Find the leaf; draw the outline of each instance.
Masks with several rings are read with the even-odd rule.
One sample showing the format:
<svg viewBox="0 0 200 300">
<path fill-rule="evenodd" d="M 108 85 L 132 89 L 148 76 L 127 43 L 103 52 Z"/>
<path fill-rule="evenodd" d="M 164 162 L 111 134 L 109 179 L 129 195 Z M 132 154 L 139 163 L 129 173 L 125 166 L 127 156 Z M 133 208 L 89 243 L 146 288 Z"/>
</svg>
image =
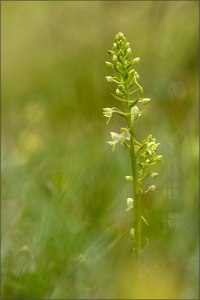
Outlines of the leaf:
<svg viewBox="0 0 200 300">
<path fill-rule="evenodd" d="M 149 225 L 147 221 L 144 217 L 144 216 L 141 215 L 141 218 L 148 227 Z"/>
</svg>

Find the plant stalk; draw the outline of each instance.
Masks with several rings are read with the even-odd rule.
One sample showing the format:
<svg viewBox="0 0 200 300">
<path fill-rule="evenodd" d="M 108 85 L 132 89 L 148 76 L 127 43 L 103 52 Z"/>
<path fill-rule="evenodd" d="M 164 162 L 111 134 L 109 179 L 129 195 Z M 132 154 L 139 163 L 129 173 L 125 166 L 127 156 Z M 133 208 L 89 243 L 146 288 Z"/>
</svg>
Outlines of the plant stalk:
<svg viewBox="0 0 200 300">
<path fill-rule="evenodd" d="M 130 232 L 134 242 L 134 257 L 136 276 L 141 280 L 141 259 L 142 229 L 141 225 L 142 219 L 148 226 L 148 223 L 142 215 L 142 204 L 143 196 L 150 191 L 155 191 L 155 185 L 151 185 L 145 191 L 144 180 L 149 176 L 153 178 L 159 174 L 149 171 L 149 168 L 158 162 L 163 157 L 157 155 L 156 150 L 159 144 L 151 134 L 144 140 L 141 143 L 135 139 L 135 132 L 134 125 L 143 112 L 137 105 L 146 105 L 150 100 L 149 98 L 143 98 L 143 88 L 138 82 L 139 74 L 135 71 L 134 66 L 141 59 L 132 57 L 132 51 L 129 43 L 121 31 L 115 37 L 112 49 L 107 52 L 111 57 L 112 62 L 106 62 L 106 65 L 114 71 L 114 76 L 106 76 L 107 82 L 113 82 L 118 85 L 114 93 L 110 93 L 113 97 L 124 104 L 125 112 L 115 107 L 111 108 L 104 108 L 103 113 L 105 117 L 108 117 L 108 124 L 114 112 L 126 119 L 127 123 L 127 128 L 121 128 L 121 134 L 111 132 L 112 141 L 108 141 L 114 151 L 116 144 L 120 144 L 125 147 L 130 151 L 130 155 L 132 172 L 133 198 L 127 198 L 127 210 L 133 209 L 133 225 Z M 125 176 L 128 177 L 128 182 L 130 176 Z"/>
<path fill-rule="evenodd" d="M 138 177 L 137 164 L 135 151 L 134 146 L 135 145 L 134 138 L 134 134 L 132 126 L 131 116 L 129 114 L 127 117 L 127 123 L 128 127 L 130 130 L 130 154 L 132 171 L 133 181 L 133 196 L 135 209 L 133 211 L 133 226 L 135 229 L 135 245 L 136 257 L 137 267 L 139 267 L 141 259 L 141 200 L 140 195 L 138 191 Z M 127 109 L 130 113 L 130 109 L 127 105 Z"/>
</svg>

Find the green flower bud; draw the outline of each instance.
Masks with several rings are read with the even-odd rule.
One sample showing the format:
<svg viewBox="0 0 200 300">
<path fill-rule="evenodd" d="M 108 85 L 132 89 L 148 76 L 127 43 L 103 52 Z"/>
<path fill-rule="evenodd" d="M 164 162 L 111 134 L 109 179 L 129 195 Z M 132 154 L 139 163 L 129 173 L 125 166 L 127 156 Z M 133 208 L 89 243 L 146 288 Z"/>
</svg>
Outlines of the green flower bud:
<svg viewBox="0 0 200 300">
<path fill-rule="evenodd" d="M 116 49 L 117 49 L 117 43 L 113 43 L 113 48 Z"/>
<path fill-rule="evenodd" d="M 113 58 L 112 58 L 115 63 L 117 60 L 117 56 L 115 55 L 113 55 Z"/>
<path fill-rule="evenodd" d="M 137 58 L 133 59 L 132 64 L 136 64 L 139 63 L 140 59 L 138 56 Z"/>
<path fill-rule="evenodd" d="M 112 56 L 113 55 L 116 53 L 112 50 L 108 50 L 108 54 Z"/>
<path fill-rule="evenodd" d="M 163 156 L 162 155 L 158 155 L 157 157 L 157 161 L 160 161 L 161 160 Z"/>
<path fill-rule="evenodd" d="M 107 67 L 112 68 L 115 66 L 110 62 L 106 61 L 105 63 Z"/>
<path fill-rule="evenodd" d="M 122 32 L 119 32 L 118 35 L 120 38 L 124 39 L 125 38 Z"/>
<path fill-rule="evenodd" d="M 113 81 L 113 77 L 109 76 L 106 76 L 107 83 L 108 82 L 112 82 Z"/>
<path fill-rule="evenodd" d="M 134 76 L 137 80 L 139 78 L 139 74 L 135 71 L 134 74 Z"/>
<path fill-rule="evenodd" d="M 125 65 L 126 69 L 127 69 L 133 65 L 129 62 L 127 60 L 126 62 L 125 60 Z"/>
<path fill-rule="evenodd" d="M 130 54 L 132 52 L 130 47 L 129 49 L 128 47 L 127 52 Z"/>
<path fill-rule="evenodd" d="M 154 185 L 150 185 L 152 186 L 149 186 L 148 190 L 149 188 L 149 191 L 155 191 L 156 190 L 156 186 Z"/>
<path fill-rule="evenodd" d="M 123 47 L 123 41 L 121 40 L 120 39 L 118 43 L 119 47 Z"/>
<path fill-rule="evenodd" d="M 139 101 L 144 105 L 145 105 L 151 101 L 151 99 L 149 98 L 144 98 Z"/>
<path fill-rule="evenodd" d="M 115 37 L 115 42 L 118 43 L 119 39 L 119 35 L 117 34 Z"/>
<path fill-rule="evenodd" d="M 150 134 L 147 138 L 147 141 L 150 142 L 153 138 L 154 137 Z"/>
<path fill-rule="evenodd" d="M 152 191 L 152 192 L 156 190 L 156 186 L 154 185 L 150 185 L 152 186 L 149 186 L 147 190 L 145 191 L 145 195 L 146 194 L 151 191 Z"/>
<path fill-rule="evenodd" d="M 155 178 L 160 174 L 158 173 L 153 172 L 153 174 L 152 172 L 150 176 L 153 178 Z"/>
<path fill-rule="evenodd" d="M 126 181 L 128 182 L 132 182 L 133 180 L 133 176 L 125 176 Z"/>
<path fill-rule="evenodd" d="M 116 95 L 121 96 L 124 94 L 118 89 L 116 89 Z"/>
<path fill-rule="evenodd" d="M 152 185 L 149 187 L 151 191 L 155 191 L 156 190 L 156 186 L 154 185 Z"/>
</svg>

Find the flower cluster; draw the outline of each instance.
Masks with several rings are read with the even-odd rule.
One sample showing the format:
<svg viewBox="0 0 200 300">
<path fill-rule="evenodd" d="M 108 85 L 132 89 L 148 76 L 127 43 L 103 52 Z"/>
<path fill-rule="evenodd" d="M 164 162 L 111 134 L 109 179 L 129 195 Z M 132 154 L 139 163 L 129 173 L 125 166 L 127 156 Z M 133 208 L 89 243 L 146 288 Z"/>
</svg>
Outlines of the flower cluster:
<svg viewBox="0 0 200 300">
<path fill-rule="evenodd" d="M 116 84 L 117 86 L 114 93 L 111 95 L 117 100 L 124 103 L 126 106 L 126 111 L 122 111 L 121 109 L 115 107 L 111 108 L 104 108 L 103 110 L 104 116 L 108 118 L 107 125 L 114 113 L 118 114 L 126 118 L 130 115 L 132 125 L 139 119 L 143 112 L 139 109 L 138 104 L 146 105 L 152 99 L 141 97 L 143 90 L 142 86 L 138 83 L 139 75 L 136 71 L 134 67 L 140 60 L 138 57 L 134 58 L 132 56 L 132 52 L 129 43 L 121 32 L 116 35 L 113 45 L 112 49 L 108 51 L 108 52 L 111 57 L 111 62 L 106 61 L 106 65 L 113 70 L 114 73 L 113 76 L 106 76 L 107 81 Z M 137 96 L 134 99 L 130 99 L 131 95 Z"/>
<path fill-rule="evenodd" d="M 108 82 L 113 82 L 117 83 L 116 94 L 116 95 L 121 97 L 125 99 L 126 95 L 127 87 L 130 88 L 136 84 L 139 90 L 143 91 L 142 87 L 138 84 L 137 80 L 139 77 L 138 73 L 137 73 L 133 67 L 136 64 L 140 61 L 140 58 L 132 58 L 132 51 L 129 44 L 123 34 L 123 33 L 119 32 L 115 37 L 115 41 L 113 44 L 112 50 L 107 51 L 112 58 L 112 62 L 106 62 L 106 65 L 110 68 L 114 69 L 115 72 L 117 76 L 116 77 L 108 76 L 106 78 Z M 120 75 L 123 79 L 124 80 L 120 80 Z"/>
<path fill-rule="evenodd" d="M 135 124 L 143 113 L 142 107 L 150 102 L 151 99 L 143 97 L 143 87 L 138 83 L 139 76 L 134 66 L 139 63 L 140 59 L 139 57 L 134 58 L 129 43 L 120 31 L 115 37 L 112 49 L 107 52 L 111 57 L 111 61 L 106 61 L 107 67 L 112 70 L 114 76 L 106 76 L 107 82 L 115 84 L 115 93 L 110 94 L 121 104 L 120 108 L 115 107 L 109 108 L 108 107 L 103 109 L 103 113 L 106 118 L 108 118 L 107 123 L 108 124 L 114 114 L 120 115 L 127 120 L 127 127 L 122 127 L 119 133 L 111 132 L 111 139 L 113 140 L 106 142 L 112 146 L 112 151 L 114 151 L 117 144 L 120 144 L 129 150 L 132 162 L 132 169 L 134 165 L 133 173 L 137 177 L 131 176 L 125 176 L 126 182 L 130 182 L 137 187 L 135 195 L 139 195 L 143 197 L 150 191 L 155 191 L 155 185 L 152 185 L 145 189 L 144 181 L 149 176 L 153 178 L 157 177 L 158 173 L 152 171 L 151 168 L 161 160 L 162 156 L 157 154 L 157 148 L 159 145 L 151 134 L 144 140 L 140 143 L 135 137 Z M 128 198 L 127 201 L 127 210 L 134 208 L 134 203 L 136 199 Z M 142 215 L 141 217 L 147 225 L 148 223 Z"/>
<path fill-rule="evenodd" d="M 150 168 L 160 161 L 162 157 L 162 155 L 157 155 L 156 150 L 157 152 L 157 148 L 160 144 L 161 143 L 156 143 L 156 139 L 151 135 L 149 135 L 146 140 L 143 140 L 140 144 L 139 141 L 135 147 L 135 151 L 138 164 L 138 182 L 140 186 L 139 192 L 140 191 L 143 195 L 144 191 L 142 188 L 143 188 L 144 184 L 144 180 L 149 176 L 155 179 L 158 175 L 158 173 L 150 171 Z M 150 188 L 148 191 L 153 191 L 154 189 Z M 146 192 L 147 193 L 147 189 Z"/>
</svg>

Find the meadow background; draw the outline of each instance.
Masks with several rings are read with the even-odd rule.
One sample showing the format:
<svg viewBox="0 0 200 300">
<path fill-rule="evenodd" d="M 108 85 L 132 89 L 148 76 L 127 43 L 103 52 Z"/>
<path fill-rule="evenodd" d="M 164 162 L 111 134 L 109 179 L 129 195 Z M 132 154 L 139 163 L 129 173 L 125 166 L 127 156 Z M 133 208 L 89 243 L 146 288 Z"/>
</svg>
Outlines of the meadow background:
<svg viewBox="0 0 200 300">
<path fill-rule="evenodd" d="M 1 83 L 2 87 L 1 120 L 1 174 L 2 178 L 1 203 L 1 260 L 2 266 L 1 299 L 109 299 L 113 298 L 180 299 L 199 299 L 199 204 L 198 187 L 199 137 L 198 50 L 199 5 L 196 1 L 4 1 L 1 4 Z M 106 142 L 110 137 L 109 131 L 119 131 L 122 122 L 116 116 L 107 127 L 102 112 L 103 107 L 115 106 L 115 101 L 110 95 L 112 88 L 105 80 L 105 75 L 110 75 L 104 63 L 108 58 L 107 50 L 111 48 L 115 34 L 122 31 L 131 45 L 135 56 L 142 59 L 137 69 L 146 96 L 152 99 L 137 127 L 138 138 L 143 139 L 151 132 L 161 144 L 158 152 L 164 156 L 159 169 L 160 176 L 154 181 L 157 187 L 156 192 L 146 199 L 144 215 L 151 226 L 142 228 L 150 244 L 143 254 L 142 271 L 144 275 L 143 285 L 139 285 L 133 276 L 132 252 L 129 235 L 132 219 L 131 213 L 126 212 L 126 198 L 130 196 L 131 188 L 124 180 L 124 176 L 130 174 L 130 163 L 128 153 L 118 147 L 114 153 Z"/>
</svg>

